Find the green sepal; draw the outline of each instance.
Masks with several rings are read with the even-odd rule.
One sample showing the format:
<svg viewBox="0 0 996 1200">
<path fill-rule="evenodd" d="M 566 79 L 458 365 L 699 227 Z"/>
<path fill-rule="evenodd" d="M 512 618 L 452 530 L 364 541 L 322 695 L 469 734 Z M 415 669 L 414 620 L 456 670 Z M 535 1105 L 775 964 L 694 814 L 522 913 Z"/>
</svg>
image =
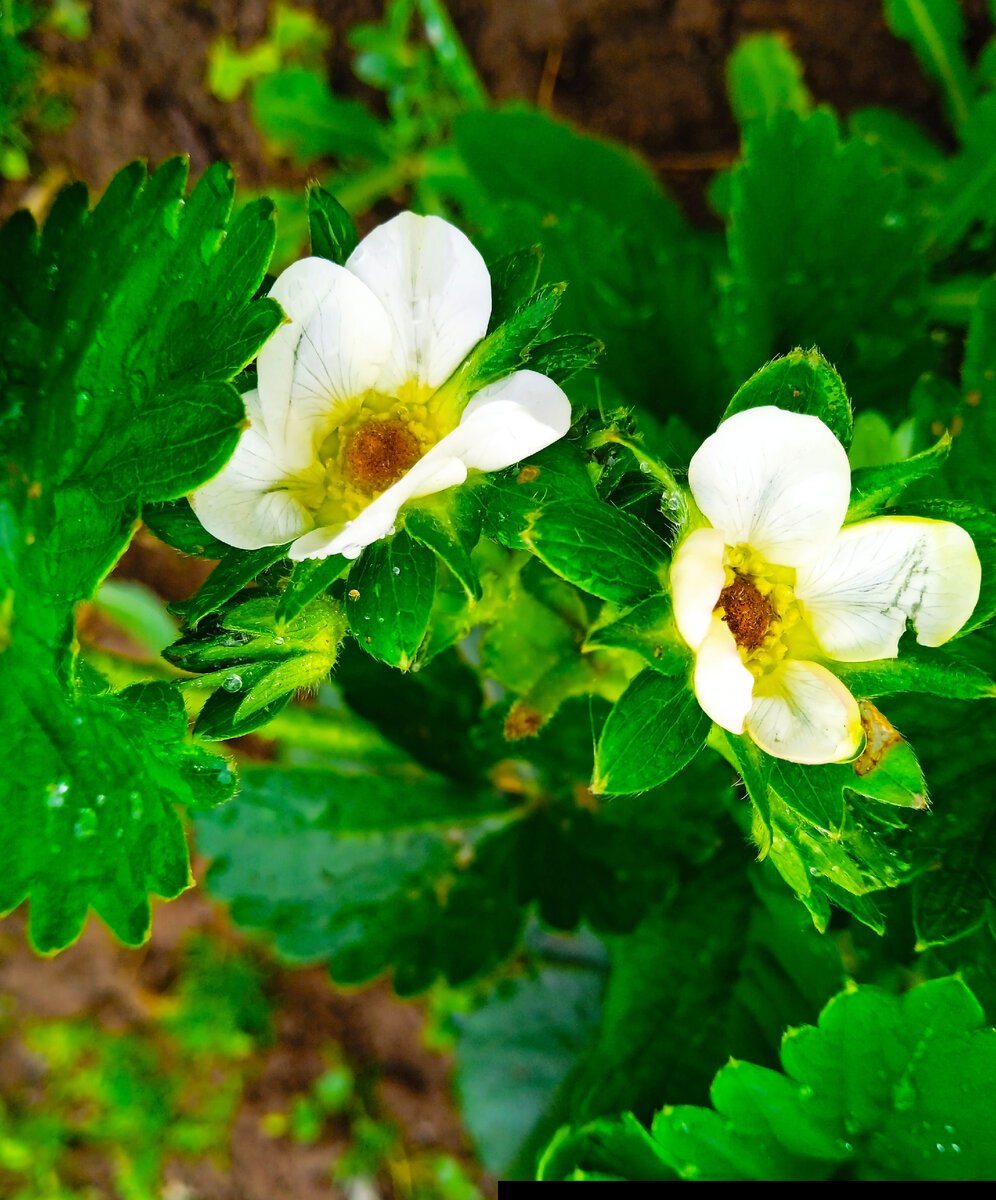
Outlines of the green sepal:
<svg viewBox="0 0 996 1200">
<path fill-rule="evenodd" d="M 483 520 L 480 501 L 473 488 L 460 487 L 430 496 L 407 507 L 404 514 L 405 528 L 414 539 L 426 546 L 445 564 L 462 586 L 470 600 L 479 600 L 483 593 L 477 568 L 470 554 L 480 539 Z"/>
<path fill-rule="evenodd" d="M 624 1113 L 617 1118 L 601 1118 L 574 1128 L 566 1126 L 560 1129 L 540 1157 L 537 1170 L 537 1180 L 542 1182 L 598 1180 L 659 1181 L 675 1179 L 676 1175 L 661 1154 L 650 1134 L 632 1113 Z"/>
<path fill-rule="evenodd" d="M 566 334 L 539 344 L 530 351 L 528 363 L 529 368 L 547 376 L 560 386 L 577 374 L 591 366 L 604 351 L 604 343 L 594 336 L 586 334 Z"/>
<path fill-rule="evenodd" d="M 322 559 L 311 559 L 295 562 L 290 578 L 280 595 L 276 610 L 276 622 L 279 631 L 294 619 L 310 602 L 323 593 L 351 567 L 353 561 L 340 555 L 332 555 Z"/>
<path fill-rule="evenodd" d="M 851 499 L 844 523 L 856 522 L 882 513 L 912 484 L 935 473 L 944 463 L 950 454 L 952 443 L 950 436 L 946 432 L 935 445 L 908 459 L 883 465 L 860 468 L 852 471 Z"/>
<path fill-rule="evenodd" d="M 170 611 L 183 618 L 191 629 L 195 628 L 203 618 L 220 608 L 247 585 L 272 566 L 286 557 L 288 545 L 246 551 L 231 547 L 196 594 L 188 599 L 170 605 Z"/>
<path fill-rule="evenodd" d="M 185 496 L 177 499 L 144 505 L 142 512 L 142 520 L 152 533 L 162 541 L 185 554 L 200 558 L 220 559 L 231 553 L 232 547 L 214 537 L 203 527 Z"/>
<path fill-rule="evenodd" d="M 702 710 L 685 676 L 665 676 L 647 669 L 635 678 L 614 706 L 602 730 L 596 750 L 592 789 L 596 795 L 618 795 L 639 793 L 664 783 L 692 760 L 702 748 L 712 723 Z"/>
<path fill-rule="evenodd" d="M 857 698 L 866 699 L 903 693 L 927 694 L 944 698 L 970 700 L 996 697 L 996 684 L 984 670 L 940 648 L 923 649 L 917 646 L 902 648 L 898 658 L 859 663 L 833 662 L 831 669 Z"/>
<path fill-rule="evenodd" d="M 427 629 L 436 587 L 437 568 L 435 553 L 403 530 L 389 538 L 380 540 L 366 548 L 350 574 L 345 604 L 350 629 L 361 647 L 374 658 L 388 665 L 407 671 L 412 667 Z"/>
<path fill-rule="evenodd" d="M 200 736 L 217 740 L 239 736 L 268 721 L 297 691 L 313 688 L 326 679 L 335 664 L 346 624 L 342 608 L 329 600 L 315 599 L 289 624 L 278 627 L 276 615 L 278 599 L 275 595 L 251 595 L 184 636 L 163 652 L 168 661 L 188 671 L 205 673 L 184 685 L 193 691 L 210 690 L 213 694 L 199 713 L 195 729 Z"/>
<path fill-rule="evenodd" d="M 537 285 L 542 259 L 542 249 L 538 244 L 530 247 L 514 251 L 501 257 L 490 269 L 492 292 L 492 308 L 488 331 L 490 334 L 511 319 L 533 293 Z"/>
<path fill-rule="evenodd" d="M 846 448 L 850 443 L 853 427 L 851 406 L 843 382 L 834 367 L 815 349 L 805 350 L 798 348 L 774 360 L 758 370 L 736 393 L 726 409 L 723 419 L 752 408 L 771 405 L 794 412 L 816 416 L 828 426 Z"/>
<path fill-rule="evenodd" d="M 482 388 L 503 378 L 526 364 L 532 347 L 540 338 L 555 314 L 567 285 L 562 283 L 544 285 L 528 296 L 508 319 L 480 341 L 441 389 L 441 393 L 454 396 L 458 405 L 464 403 Z"/>
<path fill-rule="evenodd" d="M 670 598 L 665 592 L 650 596 L 620 615 L 614 615 L 603 624 L 599 624 L 589 631 L 584 647 L 586 651 L 601 649 L 620 649 L 636 653 L 653 669 L 665 675 L 684 673 L 691 666 L 691 652 L 677 631 Z"/>
<path fill-rule="evenodd" d="M 309 185 L 307 194 L 308 216 L 312 254 L 340 265 L 344 264 L 358 244 L 358 237 L 354 222 L 346 210 L 332 194 L 313 180 Z"/>
</svg>

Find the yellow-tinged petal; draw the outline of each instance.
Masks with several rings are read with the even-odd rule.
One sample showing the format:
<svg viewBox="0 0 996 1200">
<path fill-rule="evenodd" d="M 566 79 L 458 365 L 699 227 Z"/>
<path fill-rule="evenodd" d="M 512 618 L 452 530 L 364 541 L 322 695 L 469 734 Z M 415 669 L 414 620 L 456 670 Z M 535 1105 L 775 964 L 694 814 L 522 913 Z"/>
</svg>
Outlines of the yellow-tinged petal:
<svg viewBox="0 0 996 1200">
<path fill-rule="evenodd" d="M 711 528 L 701 528 L 693 531 L 681 542 L 674 553 L 670 569 L 670 578 L 674 616 L 679 632 L 692 649 L 697 649 L 709 633 L 715 608 L 725 581 L 724 556 L 724 537 L 721 531 Z"/>
<path fill-rule="evenodd" d="M 723 620 L 713 616 L 709 629 L 696 654 L 693 682 L 696 697 L 704 712 L 724 729 L 739 735 L 744 731 L 745 719 L 752 706 L 752 695 L 755 683 L 752 673 L 744 666 L 733 635 Z"/>
<path fill-rule="evenodd" d="M 902 516 L 884 516 L 845 527 L 826 551 L 798 569 L 796 591 L 805 619 L 828 655 L 842 661 L 860 662 L 895 656 L 908 619 L 915 625 L 918 643 L 937 647 L 954 636 L 970 616 L 978 600 L 982 569 L 971 537 L 961 527 L 949 522 Z"/>
<path fill-rule="evenodd" d="M 818 764 L 845 761 L 856 756 L 862 746 L 864 735 L 858 704 L 847 688 L 825 667 L 809 661 L 787 659 L 756 681 L 752 706 L 745 722 L 746 731 L 762 750 L 774 757 L 804 764 Z"/>
</svg>

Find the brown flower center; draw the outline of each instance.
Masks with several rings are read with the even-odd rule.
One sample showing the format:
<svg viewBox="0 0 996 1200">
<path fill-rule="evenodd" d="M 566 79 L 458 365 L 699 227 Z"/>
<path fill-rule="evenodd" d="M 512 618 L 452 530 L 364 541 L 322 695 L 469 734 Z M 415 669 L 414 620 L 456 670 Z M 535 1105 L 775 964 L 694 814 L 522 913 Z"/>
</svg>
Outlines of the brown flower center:
<svg viewBox="0 0 996 1200">
<path fill-rule="evenodd" d="M 421 457 L 420 441 L 405 423 L 396 419 L 366 421 L 352 434 L 345 448 L 345 468 L 352 479 L 362 490 L 372 493 L 381 492 L 402 477 Z"/>
<path fill-rule="evenodd" d="M 723 610 L 723 617 L 731 631 L 738 646 L 750 650 L 756 650 L 761 646 L 776 614 L 769 600 L 762 594 L 751 580 L 743 576 L 736 575 L 733 582 L 721 591 L 717 607 Z"/>
</svg>

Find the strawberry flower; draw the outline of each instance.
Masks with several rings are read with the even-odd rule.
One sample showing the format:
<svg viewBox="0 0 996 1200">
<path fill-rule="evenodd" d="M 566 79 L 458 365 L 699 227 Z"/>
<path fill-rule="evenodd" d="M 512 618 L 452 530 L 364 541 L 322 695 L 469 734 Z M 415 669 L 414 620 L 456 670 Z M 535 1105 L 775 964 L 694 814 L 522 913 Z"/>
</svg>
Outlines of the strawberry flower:
<svg viewBox="0 0 996 1200">
<path fill-rule="evenodd" d="M 909 621 L 920 645 L 939 646 L 954 636 L 969 618 L 980 595 L 981 565 L 970 535 L 954 523 L 907 516 L 880 516 L 845 526 L 850 493 L 850 469 L 844 448 L 819 418 L 765 406 L 731 416 L 702 444 L 689 465 L 689 488 L 707 523 L 688 533 L 674 553 L 670 574 L 675 619 L 680 634 L 695 653 L 693 689 L 704 712 L 726 731 L 748 734 L 770 756 L 807 764 L 846 761 L 859 753 L 864 737 L 857 701 L 826 664 L 895 658 Z"/>
<path fill-rule="evenodd" d="M 313 256 L 284 270 L 270 291 L 288 318 L 258 354 L 258 388 L 243 395 L 249 423 L 223 471 L 189 497 L 194 510 L 209 533 L 232 546 L 249 549 L 292 542 L 288 555 L 295 560 L 341 555 L 353 559 L 369 544 L 392 533 L 400 510 L 409 501 L 462 484 L 471 470 L 497 471 L 537 452 L 567 433 L 571 416 L 568 398 L 552 380 L 522 369 L 480 389 L 461 410 L 457 389 L 443 386 L 487 331 L 492 307 L 491 279 L 483 259 L 463 233 L 440 218 L 402 213 L 364 238 L 343 267 Z"/>
</svg>

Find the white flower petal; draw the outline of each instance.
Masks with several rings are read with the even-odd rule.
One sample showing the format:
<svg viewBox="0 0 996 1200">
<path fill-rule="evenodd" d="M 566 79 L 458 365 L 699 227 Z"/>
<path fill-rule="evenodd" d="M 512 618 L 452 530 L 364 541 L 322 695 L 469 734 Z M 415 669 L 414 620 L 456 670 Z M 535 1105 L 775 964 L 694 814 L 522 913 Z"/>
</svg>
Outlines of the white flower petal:
<svg viewBox="0 0 996 1200">
<path fill-rule="evenodd" d="M 725 571 L 723 563 L 725 544 L 722 532 L 712 528 L 701 528 L 693 531 L 681 542 L 674 553 L 670 569 L 670 578 L 674 616 L 679 632 L 693 650 L 699 648 L 714 621 L 713 614 L 725 581 Z"/>
<path fill-rule="evenodd" d="M 403 384 L 414 378 L 433 389 L 443 383 L 487 331 L 492 303 L 490 275 L 482 257 L 463 233 L 438 217 L 423 217 L 405 212 L 374 229 L 355 249 L 345 267 L 365 283 L 385 307 L 394 329 L 391 354 L 376 384 L 379 390 L 391 395 Z"/>
<path fill-rule="evenodd" d="M 709 717 L 723 728 L 735 734 L 743 733 L 745 719 L 752 706 L 752 696 L 755 680 L 742 661 L 733 635 L 724 621 L 719 618 L 712 618 L 708 632 L 697 649 L 693 680 L 695 695 L 701 707 Z"/>
<path fill-rule="evenodd" d="M 689 486 L 700 509 L 714 526 L 725 533 L 727 545 L 748 544 L 773 563 L 792 566 L 814 549 L 830 541 L 840 528 L 849 505 L 850 469 L 844 448 L 825 424 L 815 417 L 768 406 L 739 412 L 722 423 L 693 456 L 689 469 Z"/>
<path fill-rule="evenodd" d="M 286 444 L 274 445 L 252 419 L 258 411 L 258 397 L 255 391 L 243 396 L 252 423 L 243 433 L 229 461 L 218 475 L 190 495 L 190 505 L 207 531 L 227 544 L 244 549 L 256 549 L 289 541 L 313 527 L 313 516 L 301 499 L 310 489 L 320 485 L 324 474 L 320 465 L 314 463 L 308 447 L 298 447 L 296 455 Z"/>
<path fill-rule="evenodd" d="M 437 448 L 462 459 L 467 467 L 487 471 L 504 469 L 540 451 L 568 433 L 571 421 L 571 403 L 561 388 L 546 376 L 530 370 L 520 370 L 480 390 L 464 408 L 459 427 L 442 439 Z"/>
<path fill-rule="evenodd" d="M 324 433 L 328 418 L 341 404 L 360 395 L 375 384 L 392 350 L 393 329 L 388 315 L 371 290 L 347 269 L 314 256 L 296 262 L 279 276 L 269 294 L 280 303 L 288 319 L 261 349 L 257 361 L 260 415 L 272 441 L 298 437 L 303 429 L 312 440 Z"/>
<path fill-rule="evenodd" d="M 438 445 L 424 455 L 402 478 L 376 498 L 352 520 L 341 526 L 319 528 L 296 541 L 288 552 L 292 560 L 319 559 L 338 553 L 349 559 L 356 558 L 364 548 L 393 532 L 401 507 L 410 500 L 445 490 L 465 481 L 468 469 L 460 459 L 437 454 Z"/>
<path fill-rule="evenodd" d="M 747 732 L 762 750 L 774 757 L 804 764 L 817 764 L 844 761 L 856 756 L 862 745 L 864 734 L 857 702 L 845 686 L 827 668 L 812 662 L 788 659 L 757 681 L 752 705 L 745 724 Z"/>
<path fill-rule="evenodd" d="M 821 556 L 798 570 L 796 592 L 809 624 L 826 653 L 842 661 L 860 662 L 895 656 L 908 619 L 913 622 L 921 645 L 938 646 L 952 637 L 971 615 L 979 596 L 982 569 L 972 539 L 966 531 L 953 523 L 913 517 L 885 516 L 845 527 Z"/>
</svg>

